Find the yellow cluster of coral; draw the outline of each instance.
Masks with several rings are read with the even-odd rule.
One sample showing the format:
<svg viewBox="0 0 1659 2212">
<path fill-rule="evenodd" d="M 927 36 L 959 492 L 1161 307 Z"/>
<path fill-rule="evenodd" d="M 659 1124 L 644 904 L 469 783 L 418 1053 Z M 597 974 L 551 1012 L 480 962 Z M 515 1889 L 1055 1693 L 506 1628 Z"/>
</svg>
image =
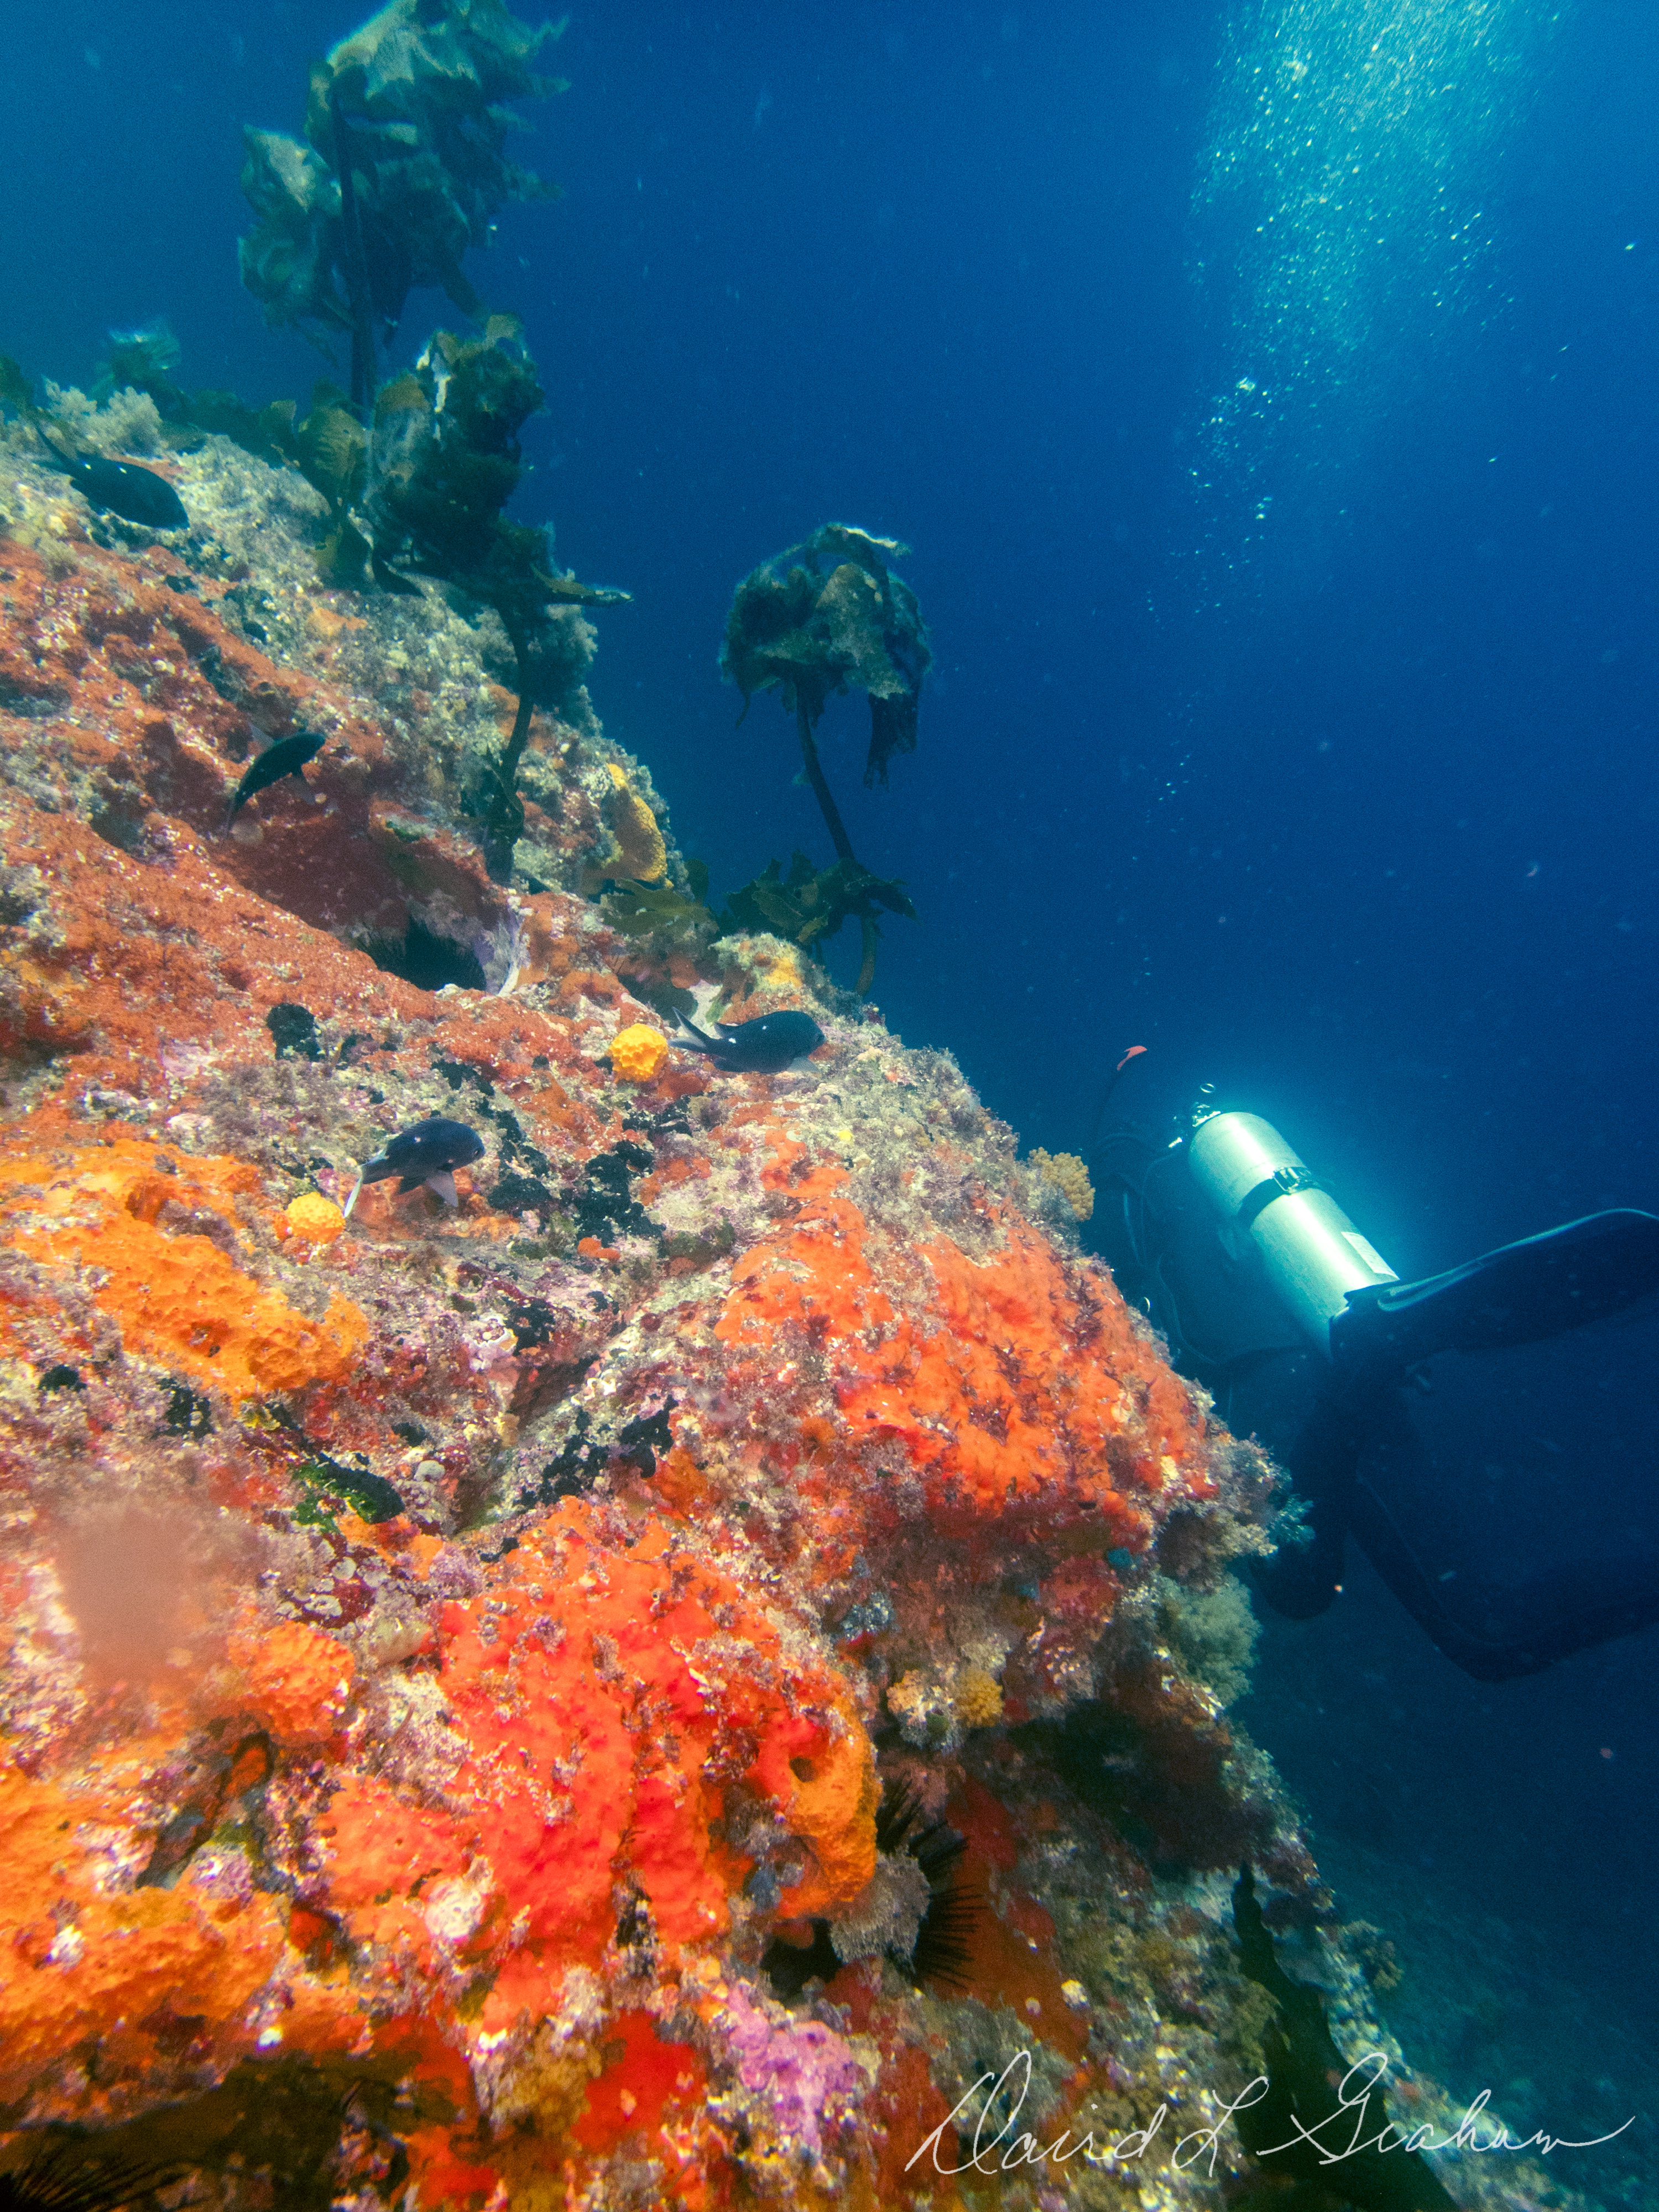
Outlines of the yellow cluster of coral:
<svg viewBox="0 0 1659 2212">
<path fill-rule="evenodd" d="M 663 880 L 667 870 L 666 845 L 654 814 L 615 762 L 607 763 L 612 790 L 606 812 L 617 847 L 617 858 L 607 872 L 652 885 Z"/>
<path fill-rule="evenodd" d="M 1042 1181 L 1061 1194 L 1075 1219 L 1081 1221 L 1092 1218 L 1095 1195 L 1085 1161 L 1079 1156 L 1068 1153 L 1052 1154 L 1039 1146 L 1030 1152 L 1029 1164 Z"/>
</svg>

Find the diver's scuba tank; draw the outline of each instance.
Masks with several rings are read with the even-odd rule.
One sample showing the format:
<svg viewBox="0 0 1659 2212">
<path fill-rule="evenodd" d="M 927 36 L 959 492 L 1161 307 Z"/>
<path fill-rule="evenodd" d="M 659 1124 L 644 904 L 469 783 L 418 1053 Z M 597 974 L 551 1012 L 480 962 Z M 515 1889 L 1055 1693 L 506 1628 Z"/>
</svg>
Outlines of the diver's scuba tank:
<svg viewBox="0 0 1659 2212">
<path fill-rule="evenodd" d="M 1188 1133 L 1180 1146 L 1204 1213 L 1218 1225 L 1222 1249 L 1246 1267 L 1231 1273 L 1262 1284 L 1281 1332 L 1276 1344 L 1247 1348 L 1219 1364 L 1210 1384 L 1227 1425 L 1267 1445 L 1290 1478 L 1291 1499 L 1270 1557 L 1252 1562 L 1252 1578 L 1275 1611 L 1301 1620 L 1324 1611 L 1343 1583 L 1346 1533 L 1371 1390 L 1348 1373 L 1343 1337 L 1352 1315 L 1397 1284 L 1398 1277 L 1275 1127 L 1255 1113 L 1215 1110 L 1206 1090 L 1192 1109 Z M 1285 1325 L 1302 1343 L 1285 1342 Z"/>
<path fill-rule="evenodd" d="M 1273 1290 L 1301 1333 L 1327 1360 L 1333 1357 L 1331 1325 L 1347 1310 L 1351 1295 L 1395 1283 L 1398 1277 L 1271 1123 L 1252 1113 L 1212 1112 L 1200 1120 L 1187 1146 L 1190 1174 L 1225 1226 L 1247 1235 L 1260 1255 Z"/>
<path fill-rule="evenodd" d="M 1434 1533 L 1441 1493 L 1467 1492 L 1471 1439 L 1515 1431 L 1503 1403 L 1504 1370 L 1492 1370 L 1486 1358 L 1618 1318 L 1659 1290 L 1659 1218 L 1634 1209 L 1612 1209 L 1558 1225 L 1433 1275 L 1402 1282 L 1270 1122 L 1248 1112 L 1217 1112 L 1205 1092 L 1193 1109 L 1186 1134 L 1158 1158 L 1182 1159 L 1223 1251 L 1249 1267 L 1226 1267 L 1212 1228 L 1176 1241 L 1183 1215 L 1170 1203 L 1147 1223 L 1170 1231 L 1143 1271 L 1179 1310 L 1195 1303 L 1176 1261 L 1229 1287 L 1255 1278 L 1304 1345 L 1260 1342 L 1211 1361 L 1203 1376 L 1228 1427 L 1269 1449 L 1291 1483 L 1269 1554 L 1249 1562 L 1252 1583 L 1277 1613 L 1302 1620 L 1323 1612 L 1345 1585 L 1346 1539 L 1351 1529 L 1373 1564 L 1443 1652 L 1479 1680 L 1501 1680 L 1659 1614 L 1650 1583 L 1564 1613 L 1557 1596 L 1523 1630 L 1505 1631 L 1507 1587 L 1471 1577 L 1446 1590 L 1468 1552 L 1453 1553 L 1446 1572 Z M 1563 1404 L 1577 1402 L 1558 1374 Z"/>
<path fill-rule="evenodd" d="M 1200 1100 L 1186 1149 L 1191 1176 L 1221 1221 L 1224 1237 L 1245 1237 L 1258 1253 L 1275 1297 L 1307 1342 L 1352 1382 L 1371 1387 L 1445 1351 L 1480 1352 L 1537 1342 L 1615 1314 L 1659 1288 L 1659 1218 L 1634 1209 L 1611 1209 L 1533 1235 L 1434 1276 L 1403 1282 L 1272 1125 L 1252 1113 L 1208 1110 Z"/>
</svg>

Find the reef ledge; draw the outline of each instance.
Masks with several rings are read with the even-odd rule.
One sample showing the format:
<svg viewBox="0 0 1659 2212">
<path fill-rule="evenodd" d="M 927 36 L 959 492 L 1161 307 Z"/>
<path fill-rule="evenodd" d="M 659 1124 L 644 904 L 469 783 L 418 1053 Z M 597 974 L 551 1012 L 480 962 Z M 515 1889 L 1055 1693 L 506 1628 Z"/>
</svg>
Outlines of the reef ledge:
<svg viewBox="0 0 1659 2212">
<path fill-rule="evenodd" d="M 1229 1563 L 1263 1545 L 1273 1470 L 1223 1430 L 1076 1239 L 1073 1213 L 941 1053 L 910 1051 L 787 944 L 626 926 L 608 898 L 634 842 L 681 890 L 687 875 L 649 771 L 603 733 L 582 685 L 593 634 L 573 610 L 562 693 L 534 720 L 514 884 L 491 881 L 468 823 L 468 783 L 512 714 L 498 639 L 430 588 L 414 601 L 324 590 L 313 556 L 326 515 L 307 488 L 216 438 L 170 464 L 194 522 L 183 543 L 88 519 L 15 435 L 0 520 L 0 2171 L 50 2152 L 84 2172 L 192 2177 L 193 2204 L 600 2207 L 1206 2203 L 1254 2172 L 1225 2112 L 1260 2065 L 1269 2002 L 1240 1968 L 1228 1900 L 1245 1857 L 1346 2045 L 1386 2047 L 1419 2115 L 1438 2109 L 1376 2020 L 1292 1810 L 1226 1706 L 1247 1680 L 1251 1623 Z M 673 1005 L 732 1020 L 808 1010 L 825 1042 L 781 1073 L 726 1073 L 674 1044 Z M 1030 2069 L 1021 2127 L 1095 2150 L 987 2177 L 952 2108 L 1009 2067 Z M 394 1133 L 433 1115 L 465 1121 L 486 1147 L 444 1193 L 353 1179 Z M 258 746 L 302 730 L 326 741 L 304 769 L 226 815 Z M 1177 2172 L 1170 2144 L 1211 2126 L 1212 2160 Z M 106 446 L 143 423 L 131 393 L 103 418 Z M 1141 2161 L 1108 2152 L 1174 2112 Z"/>
</svg>

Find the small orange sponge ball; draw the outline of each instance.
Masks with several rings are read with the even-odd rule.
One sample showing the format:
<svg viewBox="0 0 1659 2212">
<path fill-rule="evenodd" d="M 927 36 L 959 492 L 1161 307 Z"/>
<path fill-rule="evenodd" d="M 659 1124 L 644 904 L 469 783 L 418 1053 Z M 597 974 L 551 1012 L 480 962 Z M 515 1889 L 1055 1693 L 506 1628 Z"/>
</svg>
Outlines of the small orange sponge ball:
<svg viewBox="0 0 1659 2212">
<path fill-rule="evenodd" d="M 648 1082 L 658 1073 L 669 1053 L 668 1041 L 661 1032 L 646 1024 L 636 1023 L 621 1030 L 610 1046 L 610 1056 L 615 1073 L 627 1080 L 640 1083 Z"/>
<path fill-rule="evenodd" d="M 356 1672 L 350 1649 L 319 1630 L 298 1622 L 283 1622 L 254 1633 L 240 1630 L 229 1639 L 228 1657 L 236 1677 L 228 1694 L 235 1705 L 255 1714 L 274 1738 L 283 1743 L 308 1743 L 328 1736 L 341 1724 Z"/>
<path fill-rule="evenodd" d="M 286 1206 L 284 1217 L 290 1234 L 318 1243 L 332 1243 L 343 1231 L 346 1218 L 339 1205 L 319 1192 L 311 1191 L 296 1197 Z"/>
</svg>

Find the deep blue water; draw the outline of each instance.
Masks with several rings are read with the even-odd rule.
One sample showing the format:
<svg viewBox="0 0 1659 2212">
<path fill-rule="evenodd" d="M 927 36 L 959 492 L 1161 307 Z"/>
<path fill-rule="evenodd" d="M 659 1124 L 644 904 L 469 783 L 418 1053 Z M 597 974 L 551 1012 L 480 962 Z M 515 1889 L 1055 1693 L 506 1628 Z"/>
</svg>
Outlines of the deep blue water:
<svg viewBox="0 0 1659 2212">
<path fill-rule="evenodd" d="M 1656 933 L 1659 253 L 1659 16 L 1638 0 L 1455 7 L 1426 0 L 1109 0 L 1023 9 L 675 7 L 617 0 L 574 15 L 556 57 L 572 88 L 535 115 L 521 157 L 565 187 L 559 204 L 510 209 L 472 276 L 490 303 L 520 313 L 550 393 L 520 512 L 556 522 L 562 557 L 635 602 L 605 617 L 592 694 L 611 733 L 644 756 L 720 893 L 795 846 L 830 857 L 783 714 L 762 698 L 741 728 L 714 662 L 730 590 L 748 568 L 832 518 L 902 537 L 936 651 L 915 755 L 864 793 L 862 705 L 831 708 L 823 751 L 862 859 L 908 881 L 922 918 L 888 926 L 875 996 L 907 1041 L 946 1046 L 1029 1143 L 1081 1149 L 1102 1076 L 1127 1043 L 1153 1047 L 1175 1091 L 1206 1079 L 1279 1121 L 1403 1274 L 1419 1274 L 1599 1206 L 1659 1206 Z M 1506 1917 L 1588 1997 L 1651 2023 L 1657 1631 L 1497 1689 L 1458 1676 L 1360 1571 L 1352 1607 L 1308 1629 L 1273 1629 L 1251 1719 L 1336 1847 L 1374 1847 L 1433 1898 Z M 334 7 L 64 0 L 50 26 L 17 9 L 0 110 L 9 204 L 0 249 L 1 348 L 62 381 L 88 381 L 106 328 L 167 314 L 184 343 L 184 381 L 301 396 L 322 364 L 238 290 L 240 125 L 299 127 L 306 61 L 352 26 Z M 1535 1498 L 1541 1541 L 1575 1526 L 1580 1484 L 1651 1537 L 1659 1468 L 1606 1462 L 1587 1395 L 1582 1452 L 1558 1498 Z M 410 357 L 447 310 L 416 295 L 399 342 Z M 1507 2049 L 1509 2073 L 1548 2075 L 1550 2056 Z"/>
</svg>

